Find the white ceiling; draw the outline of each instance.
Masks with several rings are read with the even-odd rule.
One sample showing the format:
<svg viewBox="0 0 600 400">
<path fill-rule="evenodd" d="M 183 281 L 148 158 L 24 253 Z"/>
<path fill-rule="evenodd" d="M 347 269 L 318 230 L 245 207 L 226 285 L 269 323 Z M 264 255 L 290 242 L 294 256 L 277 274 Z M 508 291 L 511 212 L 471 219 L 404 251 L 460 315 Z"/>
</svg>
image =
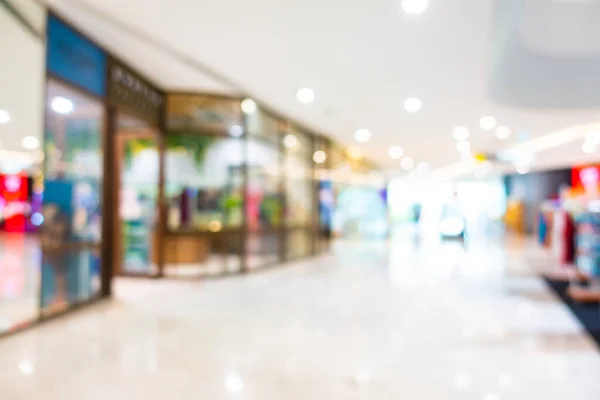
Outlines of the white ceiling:
<svg viewBox="0 0 600 400">
<path fill-rule="evenodd" d="M 348 145 L 354 143 L 353 134 L 357 128 L 369 128 L 373 134 L 371 142 L 361 145 L 366 156 L 386 167 L 395 168 L 400 162 L 388 159 L 387 150 L 390 145 L 400 145 L 417 161 L 428 161 L 435 169 L 460 161 L 451 132 L 454 126 L 465 125 L 471 129 L 472 148 L 477 151 L 495 151 L 514 143 L 516 139 L 502 142 L 478 128 L 480 117 L 491 114 L 514 131 L 527 131 L 526 139 L 531 139 L 574 125 L 593 122 L 599 119 L 596 109 L 527 109 L 498 104 L 488 95 L 490 56 L 495 54 L 491 38 L 495 12 L 495 0 L 429 0 L 429 7 L 423 15 L 409 16 L 400 11 L 400 0 L 313 0 L 297 1 L 267 0 L 178 0 L 160 1 L 138 0 L 48 0 L 52 7 L 144 73 L 164 89 L 211 91 L 223 93 L 247 93 L 289 116 Z M 529 24 L 519 31 L 529 45 L 539 45 L 540 38 L 534 34 L 555 22 L 556 12 L 555 7 L 545 14 L 548 22 L 531 31 Z M 295 98 L 296 89 L 308 86 L 316 91 L 316 101 L 310 105 L 300 105 Z M 423 100 L 423 110 L 412 116 L 403 110 L 402 103 L 409 95 Z M 599 37 L 580 45 L 586 56 L 596 52 Z M 582 155 L 579 146 L 566 157 L 575 164 Z M 215 78 L 202 71 L 203 66 L 218 72 L 226 79 Z M 545 46 L 544 51 L 562 55 L 564 49 Z M 571 13 L 570 22 L 561 28 L 568 29 L 581 13 Z M 540 0 L 526 0 L 535 6 L 540 6 Z M 596 37 L 600 30 L 586 31 Z M 560 37 L 560 29 L 549 32 Z M 521 23 L 529 21 L 526 14 Z"/>
</svg>

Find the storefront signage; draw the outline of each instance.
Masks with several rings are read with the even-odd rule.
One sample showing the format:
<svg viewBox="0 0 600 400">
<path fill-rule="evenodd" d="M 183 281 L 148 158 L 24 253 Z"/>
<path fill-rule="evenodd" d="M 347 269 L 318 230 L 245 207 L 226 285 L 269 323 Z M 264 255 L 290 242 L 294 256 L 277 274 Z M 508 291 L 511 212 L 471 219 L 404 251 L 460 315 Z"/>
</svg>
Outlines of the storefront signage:
<svg viewBox="0 0 600 400">
<path fill-rule="evenodd" d="M 47 68 L 49 72 L 98 96 L 104 97 L 106 90 L 106 80 L 105 76 L 106 64 L 106 55 L 101 49 L 79 34 L 73 29 L 55 17 L 50 14 L 47 25 Z"/>
<path fill-rule="evenodd" d="M 111 58 L 109 66 L 110 77 L 109 90 L 109 101 L 113 104 L 123 108 L 127 111 L 152 123 L 158 123 L 162 112 L 164 100 L 164 96 L 148 82 L 130 69 L 117 61 Z"/>
<path fill-rule="evenodd" d="M 233 127 L 241 125 L 241 113 L 239 100 L 235 99 L 230 99 L 216 96 L 200 95 L 174 94 L 168 96 L 167 101 L 167 129 L 176 131 L 179 130 L 191 130 L 228 133 Z"/>
</svg>

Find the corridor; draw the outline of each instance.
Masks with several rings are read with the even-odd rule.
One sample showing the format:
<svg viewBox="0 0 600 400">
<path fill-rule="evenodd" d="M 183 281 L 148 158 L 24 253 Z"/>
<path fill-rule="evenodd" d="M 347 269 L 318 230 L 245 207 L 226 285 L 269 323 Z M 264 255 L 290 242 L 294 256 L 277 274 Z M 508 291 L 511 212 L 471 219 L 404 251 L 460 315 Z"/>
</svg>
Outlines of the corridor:
<svg viewBox="0 0 600 400">
<path fill-rule="evenodd" d="M 537 274 L 552 267 L 551 259 L 531 242 L 511 239 L 479 240 L 464 249 L 458 242 L 418 241 L 404 234 L 388 242 L 337 242 L 329 255 L 250 275 L 215 280 L 189 281 L 116 280 L 116 298 L 0 341 L 0 400 L 93 400 L 284 399 L 547 400 L 597 400 L 600 395 L 600 355 L 591 340 L 587 338 L 569 310 L 552 295 Z"/>
</svg>

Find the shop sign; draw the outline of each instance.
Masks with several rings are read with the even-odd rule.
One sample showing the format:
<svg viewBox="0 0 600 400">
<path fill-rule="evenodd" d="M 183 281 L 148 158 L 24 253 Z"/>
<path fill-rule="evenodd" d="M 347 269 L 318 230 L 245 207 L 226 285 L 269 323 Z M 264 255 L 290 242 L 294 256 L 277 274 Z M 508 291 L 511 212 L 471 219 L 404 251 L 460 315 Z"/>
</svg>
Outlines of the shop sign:
<svg viewBox="0 0 600 400">
<path fill-rule="evenodd" d="M 241 123 L 241 113 L 239 100 L 205 95 L 170 94 L 167 99 L 167 129 L 172 130 L 192 130 L 224 133 L 231 132 L 232 127 L 239 127 Z"/>
<path fill-rule="evenodd" d="M 109 66 L 109 100 L 112 104 L 123 108 L 129 112 L 146 120 L 153 123 L 157 123 L 160 118 L 164 101 L 164 96 L 148 82 L 130 69 L 117 61 L 111 58 Z"/>
<path fill-rule="evenodd" d="M 106 55 L 103 50 L 96 46 L 90 41 L 79 34 L 73 29 L 55 17 L 50 14 L 47 25 L 47 69 L 51 73 L 98 96 L 104 97 L 106 92 L 106 80 L 105 76 L 106 64 Z"/>
</svg>

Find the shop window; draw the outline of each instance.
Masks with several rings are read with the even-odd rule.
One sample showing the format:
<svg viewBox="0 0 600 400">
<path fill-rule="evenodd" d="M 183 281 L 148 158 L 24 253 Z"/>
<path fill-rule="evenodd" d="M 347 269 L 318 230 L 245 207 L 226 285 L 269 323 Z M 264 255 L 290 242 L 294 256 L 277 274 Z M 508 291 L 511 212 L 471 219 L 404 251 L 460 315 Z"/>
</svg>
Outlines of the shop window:
<svg viewBox="0 0 600 400">
<path fill-rule="evenodd" d="M 167 200 L 167 226 L 170 231 L 185 231 L 218 232 L 240 228 L 242 223 L 243 185 L 243 142 L 239 139 L 213 136 L 171 133 L 166 136 L 165 174 L 166 179 L 165 192 Z"/>
<path fill-rule="evenodd" d="M 280 156 L 276 145 L 261 140 L 249 138 L 247 151 L 248 161 L 248 177 L 247 200 L 246 208 L 248 228 L 251 231 L 267 230 L 281 225 L 282 214 L 283 210 L 281 187 L 281 179 L 279 163 Z"/>
<path fill-rule="evenodd" d="M 286 226 L 290 227 L 299 226 L 312 226 L 313 198 L 314 192 L 312 174 L 312 147 L 310 138 L 306 135 L 298 131 L 292 131 L 282 138 L 285 150 L 285 159 L 284 163 L 285 173 L 286 212 L 285 214 Z"/>
<path fill-rule="evenodd" d="M 74 304 L 90 300 L 98 296 L 100 291 L 100 251 L 102 235 L 101 213 L 102 205 L 104 109 L 102 103 L 54 81 L 49 81 L 47 88 L 47 108 L 45 139 L 45 178 L 43 216 L 44 223 L 42 227 L 41 237 L 43 252 L 42 275 L 42 313 L 49 314 L 62 311 Z"/>
</svg>

